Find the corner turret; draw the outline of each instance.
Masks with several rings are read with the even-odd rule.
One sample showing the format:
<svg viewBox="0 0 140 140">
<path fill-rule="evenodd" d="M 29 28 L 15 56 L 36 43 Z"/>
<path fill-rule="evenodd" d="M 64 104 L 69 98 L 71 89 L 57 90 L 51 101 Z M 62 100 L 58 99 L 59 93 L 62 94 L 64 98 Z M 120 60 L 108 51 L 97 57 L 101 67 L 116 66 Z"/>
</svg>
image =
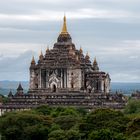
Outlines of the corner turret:
<svg viewBox="0 0 140 140">
<path fill-rule="evenodd" d="M 23 89 L 21 83 L 19 83 L 17 90 L 16 96 L 20 96 L 23 95 Z"/>
<path fill-rule="evenodd" d="M 99 71 L 98 63 L 97 62 L 96 58 L 95 56 L 93 63 L 93 70 L 95 71 Z"/>
<path fill-rule="evenodd" d="M 31 62 L 31 66 L 35 66 L 36 63 L 33 55 Z"/>
<path fill-rule="evenodd" d="M 81 46 L 79 52 L 80 50 L 80 54 L 84 53 L 83 52 L 83 50 Z"/>
<path fill-rule="evenodd" d="M 9 98 L 12 98 L 13 96 L 11 89 L 8 95 Z"/>
<path fill-rule="evenodd" d="M 90 62 L 90 57 L 87 51 L 85 58 L 85 61 L 87 64 L 92 62 Z"/>
<path fill-rule="evenodd" d="M 44 57 L 42 51 L 41 52 L 39 58 L 39 60 L 43 60 Z"/>
</svg>

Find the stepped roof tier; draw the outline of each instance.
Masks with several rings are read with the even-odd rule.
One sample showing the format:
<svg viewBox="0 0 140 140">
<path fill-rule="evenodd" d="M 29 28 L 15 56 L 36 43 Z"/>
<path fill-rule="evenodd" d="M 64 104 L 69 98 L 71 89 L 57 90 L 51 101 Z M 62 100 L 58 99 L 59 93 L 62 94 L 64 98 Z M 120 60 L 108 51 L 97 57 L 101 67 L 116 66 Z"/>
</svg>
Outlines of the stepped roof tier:
<svg viewBox="0 0 140 140">
<path fill-rule="evenodd" d="M 55 67 L 60 68 L 73 67 L 77 68 L 86 67 L 90 65 L 91 67 L 91 62 L 88 58 L 87 60 L 87 54 L 85 57 L 80 47 L 79 51 L 78 48 L 77 50 L 74 43 L 72 43 L 72 39 L 70 35 L 67 30 L 66 19 L 65 15 L 64 17 L 64 21 L 61 33 L 59 35 L 57 41 L 54 45 L 52 49 L 48 49 L 48 47 L 44 56 L 43 56 L 42 52 L 39 58 L 38 65 L 37 63 L 36 67 L 48 67 L 53 68 Z M 31 67 L 35 67 L 34 57 L 31 62 Z"/>
</svg>

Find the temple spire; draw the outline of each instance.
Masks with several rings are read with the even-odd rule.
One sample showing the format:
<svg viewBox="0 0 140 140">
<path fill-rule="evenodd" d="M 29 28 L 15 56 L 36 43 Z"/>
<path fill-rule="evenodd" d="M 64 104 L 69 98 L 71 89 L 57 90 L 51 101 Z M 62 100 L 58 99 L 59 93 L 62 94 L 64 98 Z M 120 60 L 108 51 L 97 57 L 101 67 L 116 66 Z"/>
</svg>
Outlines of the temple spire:
<svg viewBox="0 0 140 140">
<path fill-rule="evenodd" d="M 80 52 L 82 55 L 83 51 L 82 47 L 80 47 L 80 48 Z"/>
<path fill-rule="evenodd" d="M 95 71 L 99 71 L 99 67 L 95 56 L 93 63 L 93 70 Z"/>
<path fill-rule="evenodd" d="M 33 55 L 31 62 L 31 65 L 35 65 L 35 60 Z"/>
<path fill-rule="evenodd" d="M 94 65 L 98 65 L 97 62 L 96 58 L 95 56 L 93 63 Z"/>
<path fill-rule="evenodd" d="M 40 55 L 44 56 L 43 55 L 42 50 L 41 49 Z"/>
<path fill-rule="evenodd" d="M 63 25 L 62 29 L 61 34 L 68 34 L 67 29 L 66 16 L 64 14 Z"/>
<path fill-rule="evenodd" d="M 89 60 L 90 57 L 89 56 L 88 51 L 85 57 L 86 60 Z"/>
<path fill-rule="evenodd" d="M 43 57 L 42 49 L 39 57 L 40 61 L 41 59 L 42 61 Z"/>
<path fill-rule="evenodd" d="M 72 39 L 70 35 L 67 30 L 66 16 L 64 14 L 63 25 L 62 29 L 57 39 L 57 42 L 62 42 L 60 43 L 67 42 L 72 43 Z"/>
<path fill-rule="evenodd" d="M 46 54 L 49 50 L 49 45 L 46 50 Z"/>
</svg>

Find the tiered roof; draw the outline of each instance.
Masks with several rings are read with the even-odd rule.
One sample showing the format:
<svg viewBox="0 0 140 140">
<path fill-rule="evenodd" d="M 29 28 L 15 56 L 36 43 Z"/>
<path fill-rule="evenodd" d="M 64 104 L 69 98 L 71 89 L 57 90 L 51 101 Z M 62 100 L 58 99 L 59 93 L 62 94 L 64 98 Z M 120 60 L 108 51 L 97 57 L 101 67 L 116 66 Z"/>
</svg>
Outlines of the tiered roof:
<svg viewBox="0 0 140 140">
<path fill-rule="evenodd" d="M 78 50 L 76 49 L 74 43 L 73 45 L 71 37 L 67 30 L 66 18 L 64 15 L 64 20 L 62 30 L 58 37 L 57 41 L 54 45 L 53 49 L 48 49 L 47 47 L 46 53 L 43 57 L 42 51 L 39 57 L 39 60 L 37 65 L 36 66 L 36 67 L 55 68 L 62 68 L 73 67 L 77 68 L 83 66 L 89 65 L 91 66 L 90 58 L 89 55 L 84 56 L 81 48 Z M 34 66 L 34 58 L 31 63 L 31 66 Z"/>
</svg>

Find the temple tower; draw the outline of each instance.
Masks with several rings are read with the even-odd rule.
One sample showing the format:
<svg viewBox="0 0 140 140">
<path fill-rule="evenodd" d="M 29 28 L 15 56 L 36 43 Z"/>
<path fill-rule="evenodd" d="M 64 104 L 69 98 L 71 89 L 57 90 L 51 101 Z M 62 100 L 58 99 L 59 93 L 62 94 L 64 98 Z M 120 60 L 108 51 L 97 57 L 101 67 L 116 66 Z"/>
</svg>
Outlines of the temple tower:
<svg viewBox="0 0 140 140">
<path fill-rule="evenodd" d="M 92 92 L 109 92 L 109 84 L 108 77 L 105 72 L 103 72 L 99 71 L 98 63 L 97 62 L 95 57 L 93 64 L 91 64 L 90 57 L 88 53 L 84 56 L 82 48 L 78 49 L 76 49 L 75 45 L 72 41 L 71 35 L 69 33 L 67 29 L 67 23 L 66 16 L 64 16 L 63 21 L 62 29 L 57 39 L 57 41 L 54 45 L 52 49 L 47 48 L 45 53 L 43 56 L 42 50 L 40 54 L 38 62 L 36 64 L 34 57 L 32 59 L 30 67 L 30 91 L 36 91 L 36 93 L 40 93 L 61 92 L 69 92 L 76 91 L 81 92 L 82 90 L 87 91 L 85 90 Z"/>
</svg>

